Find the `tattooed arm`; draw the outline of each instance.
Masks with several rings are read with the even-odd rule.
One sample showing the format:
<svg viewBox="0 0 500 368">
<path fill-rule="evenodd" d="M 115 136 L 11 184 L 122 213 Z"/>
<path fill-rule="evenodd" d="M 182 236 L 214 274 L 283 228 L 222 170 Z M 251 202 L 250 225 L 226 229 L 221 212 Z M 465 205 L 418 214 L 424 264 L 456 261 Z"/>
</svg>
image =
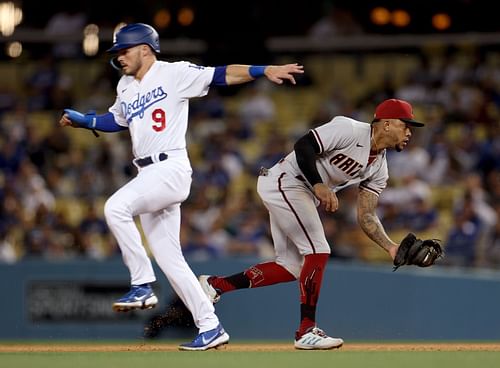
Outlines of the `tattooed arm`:
<svg viewBox="0 0 500 368">
<path fill-rule="evenodd" d="M 385 231 L 381 222 L 376 213 L 376 209 L 378 202 L 378 196 L 371 192 L 360 188 L 358 199 L 357 209 L 358 223 L 367 236 L 371 239 L 387 252 L 394 259 L 396 253 L 399 246 L 389 238 Z"/>
</svg>

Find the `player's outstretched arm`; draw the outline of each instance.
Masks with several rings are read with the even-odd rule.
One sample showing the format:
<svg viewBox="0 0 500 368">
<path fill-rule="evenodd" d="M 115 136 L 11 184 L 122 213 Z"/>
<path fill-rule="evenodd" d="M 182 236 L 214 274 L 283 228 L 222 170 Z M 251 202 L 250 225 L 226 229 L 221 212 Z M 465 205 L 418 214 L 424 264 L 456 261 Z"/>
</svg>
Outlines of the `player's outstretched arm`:
<svg viewBox="0 0 500 368">
<path fill-rule="evenodd" d="M 78 128 L 83 128 L 93 130 L 97 130 L 107 132 L 114 132 L 123 130 L 127 128 L 117 124 L 112 113 L 108 113 L 101 115 L 96 115 L 95 112 L 91 112 L 84 114 L 72 109 L 65 109 L 63 114 L 58 123 L 62 126 L 70 126 Z"/>
<path fill-rule="evenodd" d="M 375 243 L 388 252 L 392 259 L 394 259 L 398 249 L 398 245 L 389 238 L 381 222 L 376 213 L 376 209 L 378 202 L 378 195 L 360 188 L 358 198 L 357 211 L 358 223 L 367 236 L 375 242 Z"/>
<path fill-rule="evenodd" d="M 264 76 L 271 81 L 278 84 L 282 84 L 286 80 L 290 81 L 292 84 L 296 84 L 294 74 L 304 74 L 303 66 L 296 63 L 292 64 L 258 66 L 252 65 L 239 65 L 235 64 L 227 66 L 226 71 L 225 82 L 229 85 L 241 84 L 244 83 L 249 82 L 258 78 Z"/>
</svg>

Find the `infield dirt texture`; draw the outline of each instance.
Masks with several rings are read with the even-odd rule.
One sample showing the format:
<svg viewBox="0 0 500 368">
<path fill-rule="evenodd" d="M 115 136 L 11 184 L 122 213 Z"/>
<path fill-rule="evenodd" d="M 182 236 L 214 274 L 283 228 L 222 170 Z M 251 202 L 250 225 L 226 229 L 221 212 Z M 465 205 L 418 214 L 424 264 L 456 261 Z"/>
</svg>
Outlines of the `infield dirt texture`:
<svg viewBox="0 0 500 368">
<path fill-rule="evenodd" d="M 113 343 L 112 342 L 63 342 L 59 343 L 35 342 L 31 343 L 9 342 L 0 342 L 0 368 L 115 368 L 136 368 L 140 367 L 177 368 L 327 368 L 496 368 L 500 367 L 500 343 L 348 343 L 340 349 L 321 351 L 303 351 L 295 350 L 291 343 L 278 343 L 274 342 L 262 343 L 251 342 L 247 343 L 232 343 L 222 348 L 205 352 L 190 352 L 178 351 L 177 344 L 171 341 L 163 343 Z"/>
<path fill-rule="evenodd" d="M 178 351 L 178 343 L 140 343 L 136 344 L 132 343 L 68 343 L 64 342 L 59 344 L 47 343 L 8 343 L 2 344 L 0 341 L 0 353 L 7 352 L 118 352 L 164 352 Z M 430 351 L 442 351 L 446 352 L 461 351 L 483 351 L 500 352 L 500 342 L 496 343 L 421 343 L 418 342 L 414 343 L 350 343 L 346 344 L 339 349 L 330 350 L 333 352 L 340 351 Z M 213 349 L 210 351 L 244 352 L 275 352 L 298 351 L 294 348 L 292 343 L 271 343 L 231 343 L 217 349 Z"/>
</svg>

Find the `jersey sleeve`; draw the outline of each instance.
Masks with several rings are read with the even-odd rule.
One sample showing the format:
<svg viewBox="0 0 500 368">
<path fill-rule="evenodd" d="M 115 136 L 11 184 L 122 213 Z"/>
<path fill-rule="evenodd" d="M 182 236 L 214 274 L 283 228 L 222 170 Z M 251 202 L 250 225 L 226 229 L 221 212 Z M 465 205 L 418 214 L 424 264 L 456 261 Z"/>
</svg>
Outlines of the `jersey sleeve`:
<svg viewBox="0 0 500 368">
<path fill-rule="evenodd" d="M 201 66 L 183 61 L 174 63 L 177 90 L 181 98 L 186 98 L 201 97 L 207 94 L 214 75 L 215 69 L 214 67 L 209 67 Z"/>
<path fill-rule="evenodd" d="M 366 179 L 359 184 L 359 188 L 373 193 L 379 196 L 386 187 L 389 176 L 388 171 L 387 161 L 385 155 L 379 169 L 373 173 L 370 177 Z"/>
<path fill-rule="evenodd" d="M 311 129 L 311 131 L 318 144 L 320 150 L 317 154 L 321 155 L 334 150 L 343 149 L 347 147 L 355 142 L 354 131 L 353 125 L 348 119 L 340 116 L 334 118 L 329 122 L 318 127 Z"/>
<path fill-rule="evenodd" d="M 114 115 L 115 121 L 118 125 L 123 126 L 128 128 L 129 124 L 127 122 L 126 118 L 123 113 L 122 107 L 121 100 L 119 96 L 119 91 L 123 89 L 126 83 L 125 82 L 125 77 L 122 77 L 118 83 L 116 87 L 117 96 L 114 103 L 111 107 L 109 107 L 108 111 Z"/>
<path fill-rule="evenodd" d="M 126 120 L 122 113 L 121 104 L 120 99 L 117 97 L 114 103 L 108 110 L 109 112 L 113 114 L 116 123 L 121 126 L 128 127 L 129 125 Z"/>
</svg>

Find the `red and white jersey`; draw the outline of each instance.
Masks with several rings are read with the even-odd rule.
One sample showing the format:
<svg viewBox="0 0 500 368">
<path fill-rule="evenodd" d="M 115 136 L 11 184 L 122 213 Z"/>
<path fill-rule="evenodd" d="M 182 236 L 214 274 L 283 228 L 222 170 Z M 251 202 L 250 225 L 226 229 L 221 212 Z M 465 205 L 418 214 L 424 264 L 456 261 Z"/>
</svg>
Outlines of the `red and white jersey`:
<svg viewBox="0 0 500 368">
<path fill-rule="evenodd" d="M 379 195 L 386 186 L 388 178 L 388 170 L 385 150 L 378 154 L 374 160 L 369 164 L 371 140 L 371 125 L 343 116 L 337 116 L 329 122 L 311 130 L 320 148 L 319 157 L 316 161 L 316 166 L 322 179 L 332 190 L 337 191 L 354 184 Z M 303 175 L 297 163 L 294 150 L 281 162 L 281 168 L 294 175 Z"/>
<path fill-rule="evenodd" d="M 142 79 L 140 82 L 132 76 L 122 76 L 117 86 L 117 97 L 115 102 L 109 109 L 118 125 L 128 127 L 131 136 L 133 153 L 136 158 L 148 156 L 161 152 L 186 151 L 186 133 L 188 122 L 189 98 L 205 96 L 212 81 L 215 68 L 199 66 L 185 61 L 171 63 L 162 61 L 156 61 Z"/>
</svg>

